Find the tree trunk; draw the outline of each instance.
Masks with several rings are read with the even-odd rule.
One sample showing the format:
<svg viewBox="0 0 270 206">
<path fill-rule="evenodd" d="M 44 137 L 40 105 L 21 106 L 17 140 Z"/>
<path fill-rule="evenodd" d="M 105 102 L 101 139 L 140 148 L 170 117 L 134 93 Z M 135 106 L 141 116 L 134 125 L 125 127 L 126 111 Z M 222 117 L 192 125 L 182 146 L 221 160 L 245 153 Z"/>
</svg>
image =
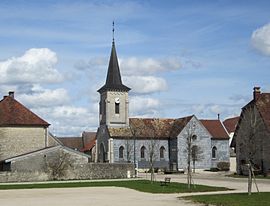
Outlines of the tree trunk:
<svg viewBox="0 0 270 206">
<path fill-rule="evenodd" d="M 252 177 L 251 170 L 251 166 L 252 165 L 248 164 L 248 173 L 249 171 L 248 180 L 248 195 L 251 195 L 252 185 Z"/>
</svg>

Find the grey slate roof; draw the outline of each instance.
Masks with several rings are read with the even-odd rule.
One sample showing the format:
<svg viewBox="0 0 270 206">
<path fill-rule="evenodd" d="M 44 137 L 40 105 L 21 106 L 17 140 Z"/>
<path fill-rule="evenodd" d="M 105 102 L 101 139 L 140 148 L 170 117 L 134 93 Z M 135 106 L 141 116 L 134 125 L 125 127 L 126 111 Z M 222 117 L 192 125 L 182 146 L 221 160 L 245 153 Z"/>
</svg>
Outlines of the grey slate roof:
<svg viewBox="0 0 270 206">
<path fill-rule="evenodd" d="M 118 60 L 115 47 L 115 43 L 113 41 L 112 45 L 111 54 L 109 64 L 106 81 L 105 85 L 101 87 L 98 91 L 100 93 L 101 93 L 107 90 L 115 90 L 128 91 L 131 89 L 122 83 L 120 71 L 119 67 Z"/>
</svg>

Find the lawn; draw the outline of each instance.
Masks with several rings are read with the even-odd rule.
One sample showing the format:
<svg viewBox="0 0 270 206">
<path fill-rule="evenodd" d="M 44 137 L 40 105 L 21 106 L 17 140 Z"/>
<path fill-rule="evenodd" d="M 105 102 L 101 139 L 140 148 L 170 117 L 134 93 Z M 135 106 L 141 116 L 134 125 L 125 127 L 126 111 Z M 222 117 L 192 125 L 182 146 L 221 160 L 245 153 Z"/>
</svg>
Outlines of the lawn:
<svg viewBox="0 0 270 206">
<path fill-rule="evenodd" d="M 266 206 L 270 204 L 270 192 L 266 192 L 262 193 L 254 193 L 250 196 L 246 193 L 229 194 L 217 195 L 206 195 L 192 196 L 184 197 L 184 199 L 193 200 L 191 201 L 207 204 L 205 205 L 212 204 L 210 205 L 227 206 Z"/>
<path fill-rule="evenodd" d="M 196 185 L 196 188 L 188 189 L 186 184 L 172 182 L 166 186 L 161 186 L 159 182 L 152 183 L 147 180 L 131 180 L 129 181 L 104 181 L 82 182 L 77 182 L 57 183 L 53 183 L 31 184 L 18 184 L 0 185 L 0 190 L 13 189 L 21 189 L 44 188 L 60 188 L 83 187 L 122 187 L 132 189 L 143 192 L 154 193 L 174 193 L 195 192 L 218 191 L 228 190 L 228 188 L 220 187 L 214 187 L 202 185 Z"/>
</svg>

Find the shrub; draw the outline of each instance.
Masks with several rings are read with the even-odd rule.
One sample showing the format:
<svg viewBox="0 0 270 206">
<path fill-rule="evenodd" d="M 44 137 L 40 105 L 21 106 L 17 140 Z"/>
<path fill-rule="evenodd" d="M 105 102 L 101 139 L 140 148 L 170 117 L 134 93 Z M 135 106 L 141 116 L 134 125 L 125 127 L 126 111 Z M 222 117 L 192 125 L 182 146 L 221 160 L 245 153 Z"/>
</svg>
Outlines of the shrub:
<svg viewBox="0 0 270 206">
<path fill-rule="evenodd" d="M 228 162 L 218 162 L 217 165 L 218 170 L 221 171 L 229 171 L 230 169 L 230 163 Z"/>
</svg>

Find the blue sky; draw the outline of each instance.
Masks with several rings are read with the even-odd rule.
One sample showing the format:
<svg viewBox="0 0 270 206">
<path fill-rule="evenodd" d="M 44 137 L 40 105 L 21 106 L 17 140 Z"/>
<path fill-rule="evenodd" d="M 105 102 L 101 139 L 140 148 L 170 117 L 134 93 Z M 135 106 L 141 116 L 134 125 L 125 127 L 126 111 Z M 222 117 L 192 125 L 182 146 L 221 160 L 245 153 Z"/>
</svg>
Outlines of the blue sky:
<svg viewBox="0 0 270 206">
<path fill-rule="evenodd" d="M 240 114 L 241 109 L 252 97 L 253 86 L 260 86 L 263 92 L 270 92 L 270 26 L 269 1 L 114 1 L 7 1 L 1 0 L 0 6 L 0 93 L 4 95 L 11 90 L 15 90 L 16 98 L 51 124 L 50 129 L 55 135 L 66 136 L 80 135 L 83 130 L 95 131 L 98 125 L 98 105 L 99 95 L 96 91 L 105 81 L 112 40 L 112 21 L 115 20 L 115 40 L 123 82 L 132 89 L 130 95 L 130 116 L 173 118 L 194 114 L 200 118 L 216 118 L 219 112 L 223 119 Z"/>
</svg>

